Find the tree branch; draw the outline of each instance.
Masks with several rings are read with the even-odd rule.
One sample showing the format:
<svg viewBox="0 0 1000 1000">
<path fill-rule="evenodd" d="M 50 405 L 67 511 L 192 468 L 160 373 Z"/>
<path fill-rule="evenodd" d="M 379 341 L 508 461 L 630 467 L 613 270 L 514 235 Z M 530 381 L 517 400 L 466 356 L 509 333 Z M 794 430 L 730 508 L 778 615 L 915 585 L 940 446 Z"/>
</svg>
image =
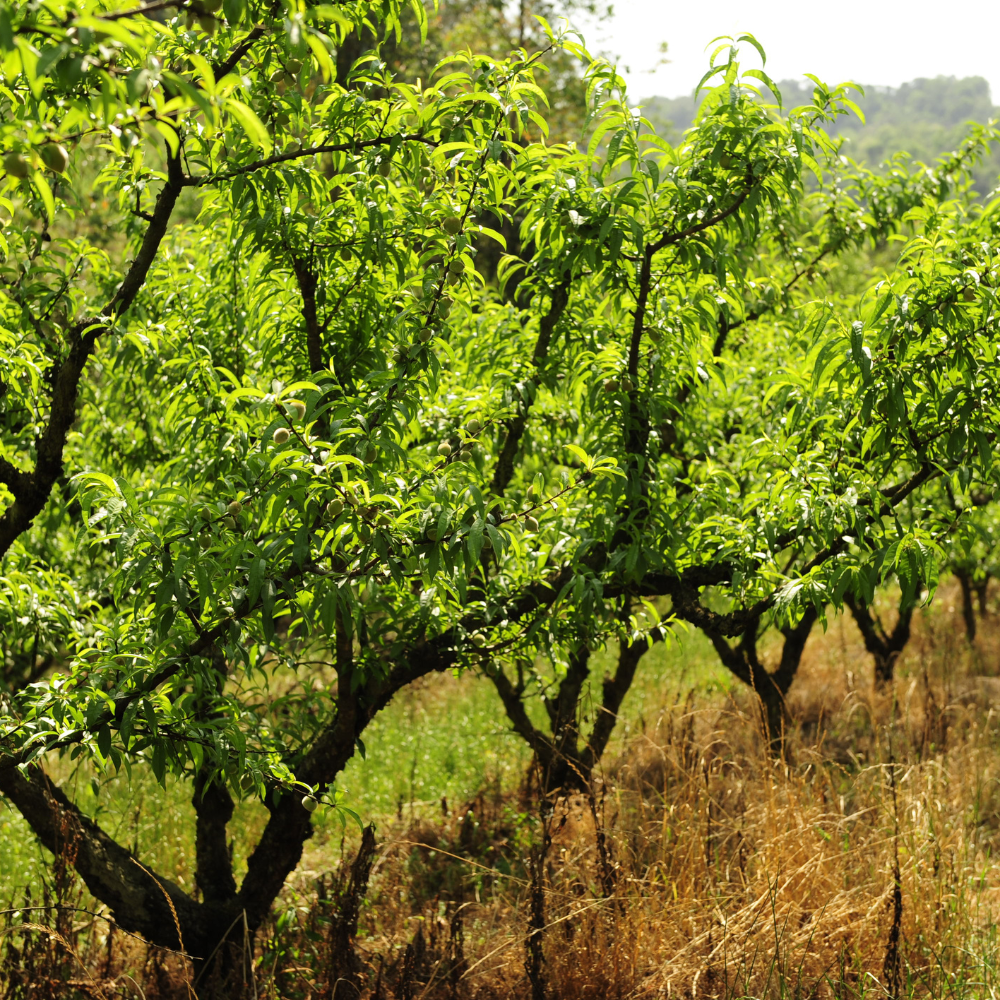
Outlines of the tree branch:
<svg viewBox="0 0 1000 1000">
<path fill-rule="evenodd" d="M 0 556 L 4 555 L 19 536 L 26 531 L 47 502 L 53 485 L 63 474 L 63 451 L 67 435 L 75 420 L 80 379 L 100 334 L 106 330 L 108 318 L 117 318 L 130 307 L 146 279 L 166 230 L 177 199 L 186 183 L 177 157 L 168 160 L 168 178 L 158 196 L 151 223 L 147 228 L 136 256 L 118 289 L 99 319 L 81 321 L 68 332 L 71 348 L 58 368 L 53 379 L 52 399 L 48 422 L 36 440 L 37 459 L 34 472 L 20 473 L 7 484 L 14 496 L 14 502 L 0 518 Z"/>
<path fill-rule="evenodd" d="M 503 496 L 513 474 L 515 458 L 527 423 L 529 408 L 526 402 L 519 414 L 504 422 L 506 432 L 503 445 L 498 456 L 491 487 L 494 495 Z M 572 282 L 572 275 L 567 275 L 552 291 L 549 311 L 540 318 L 538 335 L 532 357 L 532 365 L 536 370 L 540 369 L 547 359 L 552 335 L 568 304 Z"/>
<path fill-rule="evenodd" d="M 228 790 L 219 779 L 209 774 L 203 769 L 196 775 L 194 783 L 193 803 L 196 814 L 196 882 L 206 903 L 229 904 L 236 896 L 236 884 L 232 869 L 232 859 L 227 842 L 227 827 L 234 810 L 233 800 Z"/>
<path fill-rule="evenodd" d="M 169 897 L 184 930 L 186 948 L 196 955 L 201 944 L 210 937 L 214 921 L 212 916 L 169 879 L 156 873 L 149 873 L 137 864 L 134 855 L 122 847 L 86 816 L 51 782 L 38 765 L 34 763 L 25 774 L 15 769 L 0 771 L 0 790 L 13 803 L 46 848 L 56 855 L 70 854 L 74 858 L 73 865 L 92 894 L 108 906 L 123 929 L 140 934 L 155 944 L 175 949 L 180 947 L 174 920 L 164 894 Z"/>
<path fill-rule="evenodd" d="M 300 151 L 277 154 L 262 160 L 226 172 L 193 178 L 190 183 L 196 186 L 201 186 L 229 179 L 281 163 L 329 152 L 354 152 L 363 149 L 390 145 L 393 141 L 406 142 L 417 142 L 432 146 L 436 145 L 436 141 L 419 134 L 377 137 L 372 139 L 335 144 L 325 144 Z"/>
<path fill-rule="evenodd" d="M 614 674 L 604 679 L 602 686 L 602 702 L 595 719 L 594 724 L 583 754 L 584 764 L 591 770 L 600 761 L 618 719 L 618 714 L 625 696 L 629 691 L 639 662 L 650 646 L 650 641 L 644 638 L 630 643 L 620 642 L 618 663 Z"/>
</svg>

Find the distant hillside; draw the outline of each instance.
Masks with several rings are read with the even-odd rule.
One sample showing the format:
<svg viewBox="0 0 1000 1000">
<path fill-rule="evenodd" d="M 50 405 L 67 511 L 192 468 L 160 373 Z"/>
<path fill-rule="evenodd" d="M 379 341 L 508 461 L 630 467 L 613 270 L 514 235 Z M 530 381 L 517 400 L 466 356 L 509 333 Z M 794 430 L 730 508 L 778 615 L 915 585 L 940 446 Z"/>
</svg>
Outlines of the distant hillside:
<svg viewBox="0 0 1000 1000">
<path fill-rule="evenodd" d="M 918 79 L 895 88 L 874 86 L 865 87 L 865 97 L 857 95 L 856 102 L 865 114 L 866 125 L 853 115 L 840 117 L 832 131 L 846 138 L 844 153 L 872 165 L 878 165 L 898 151 L 905 150 L 916 160 L 932 163 L 940 153 L 950 152 L 962 142 L 968 121 L 985 122 L 1000 115 L 1000 108 L 993 105 L 987 81 L 980 77 Z M 697 108 L 693 96 L 672 99 L 653 97 L 641 102 L 646 116 L 662 136 L 675 140 L 692 122 Z M 785 109 L 812 102 L 812 84 L 808 81 L 785 80 L 778 83 Z M 982 194 L 996 187 L 1000 170 L 1000 149 L 995 148 L 990 158 L 975 170 L 977 188 Z"/>
</svg>

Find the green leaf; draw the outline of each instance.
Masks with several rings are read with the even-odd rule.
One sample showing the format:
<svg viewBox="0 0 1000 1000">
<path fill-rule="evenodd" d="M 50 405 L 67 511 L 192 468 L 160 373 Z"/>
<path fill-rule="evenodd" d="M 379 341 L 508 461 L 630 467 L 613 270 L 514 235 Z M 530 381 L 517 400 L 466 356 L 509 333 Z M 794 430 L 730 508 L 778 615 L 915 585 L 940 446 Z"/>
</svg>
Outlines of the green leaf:
<svg viewBox="0 0 1000 1000">
<path fill-rule="evenodd" d="M 256 114 L 250 107 L 233 97 L 228 97 L 225 103 L 226 109 L 237 119 L 251 141 L 261 149 L 265 156 L 270 156 L 272 149 L 272 143 L 265 127 Z"/>
</svg>

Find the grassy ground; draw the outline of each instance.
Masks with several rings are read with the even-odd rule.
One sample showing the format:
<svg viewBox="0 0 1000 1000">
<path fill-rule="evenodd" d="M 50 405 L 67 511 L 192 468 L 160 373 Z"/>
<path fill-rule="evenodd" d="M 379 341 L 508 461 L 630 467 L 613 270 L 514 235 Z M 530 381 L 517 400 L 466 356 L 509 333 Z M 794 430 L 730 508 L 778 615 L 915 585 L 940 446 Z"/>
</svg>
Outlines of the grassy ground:
<svg viewBox="0 0 1000 1000">
<path fill-rule="evenodd" d="M 974 647 L 965 641 L 954 593 L 945 587 L 931 609 L 921 612 L 891 693 L 871 690 L 871 663 L 851 622 L 836 620 L 812 636 L 788 701 L 793 723 L 785 760 L 776 764 L 764 755 L 748 693 L 721 671 L 708 644 L 691 634 L 655 647 L 645 660 L 604 763 L 606 781 L 597 800 L 570 799 L 544 818 L 519 791 L 529 762 L 525 747 L 511 735 L 490 686 L 475 677 L 434 677 L 396 700 L 367 734 L 368 760 L 354 760 L 344 777 L 345 805 L 378 823 L 380 845 L 357 941 L 360 995 L 390 997 L 530 997 L 539 983 L 550 1000 L 599 997 L 991 997 L 999 994 L 1000 836 L 1000 724 L 993 706 L 1000 700 L 1000 628 L 990 615 Z M 286 999 L 329 996 L 329 909 L 342 859 L 350 860 L 358 839 L 332 809 L 319 811 L 315 837 L 258 947 L 257 995 Z M 107 828 L 156 866 L 190 886 L 192 813 L 181 788 L 111 782 L 91 802 Z M 94 923 L 89 931 L 67 930 L 81 965 L 106 971 L 107 995 L 133 996 L 121 975 L 139 975 L 146 996 L 185 996 L 185 965 L 126 943 L 114 950 Z M 13 903 L 30 882 L 33 899 L 72 890 L 40 883 L 44 864 L 19 820 L 8 815 L 0 829 L 1 877 Z M 233 826 L 236 864 L 262 821 L 259 808 L 242 804 Z M 529 977 L 525 935 L 541 912 L 543 959 Z M 77 794 L 93 794 L 76 774 Z"/>
<path fill-rule="evenodd" d="M 367 759 L 356 757 L 347 768 L 339 785 L 344 805 L 367 821 L 382 825 L 393 820 L 412 819 L 440 812 L 442 802 L 460 804 L 484 789 L 503 794 L 519 786 L 531 758 L 524 742 L 512 732 L 490 682 L 475 676 L 433 676 L 402 692 L 365 733 Z M 189 887 L 193 868 L 193 810 L 187 800 L 189 785 L 172 781 L 165 793 L 149 776 L 138 773 L 131 784 L 114 775 L 97 781 L 79 769 L 62 773 L 79 803 L 154 867 Z M 681 632 L 675 642 L 657 644 L 647 655 L 643 668 L 627 698 L 609 757 L 615 756 L 659 709 L 695 689 L 707 695 L 728 689 L 732 681 L 701 634 Z M 28 885 L 36 885 L 50 863 L 17 813 L 5 805 L 0 822 L 0 882 L 12 900 Z M 322 809 L 315 816 L 316 835 L 309 848 L 310 869 L 323 866 L 329 842 L 339 843 L 344 831 L 344 814 Z M 262 807 L 246 801 L 238 805 L 233 824 L 237 867 L 266 819 Z"/>
</svg>

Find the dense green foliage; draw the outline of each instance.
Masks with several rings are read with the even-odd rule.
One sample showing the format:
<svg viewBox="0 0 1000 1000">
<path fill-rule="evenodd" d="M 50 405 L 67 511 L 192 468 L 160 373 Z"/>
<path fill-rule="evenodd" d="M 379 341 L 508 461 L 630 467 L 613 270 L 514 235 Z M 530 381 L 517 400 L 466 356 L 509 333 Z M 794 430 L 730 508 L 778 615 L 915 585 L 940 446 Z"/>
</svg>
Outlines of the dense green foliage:
<svg viewBox="0 0 1000 1000">
<path fill-rule="evenodd" d="M 981 77 L 921 78 L 897 87 L 866 86 L 854 98 L 863 115 L 842 116 L 827 125 L 829 133 L 845 138 L 844 155 L 874 167 L 892 161 L 897 155 L 930 165 L 940 156 L 962 146 L 970 122 L 986 122 L 998 116 L 998 110 L 992 101 L 987 81 Z M 655 97 L 640 102 L 644 112 L 662 136 L 677 136 L 694 121 L 697 106 L 693 96 L 670 99 Z M 976 188 L 983 196 L 995 188 L 1000 174 L 1000 151 L 993 149 L 973 170 Z M 778 85 L 783 100 L 789 107 L 810 101 L 812 84 L 806 81 L 782 80 Z"/>
<path fill-rule="evenodd" d="M 738 62 L 748 35 L 717 50 L 695 129 L 674 145 L 649 133 L 612 68 L 596 60 L 586 70 L 589 146 L 548 144 L 538 66 L 552 53 L 587 58 L 576 42 L 554 36 L 535 54 L 452 57 L 423 82 L 395 77 L 374 51 L 345 71 L 339 56 L 356 30 L 395 36 L 401 14 L 393 3 L 267 9 L 227 0 L 220 10 L 160 21 L 105 13 L 103 4 L 5 8 L 0 23 L 3 244 L 0 604 L 10 700 L 4 716 L 0 787 L 49 846 L 58 841 L 53 802 L 84 831 L 75 863 L 93 893 L 115 907 L 119 922 L 172 946 L 179 943 L 156 884 L 45 780 L 40 755 L 58 750 L 97 766 L 190 778 L 198 820 L 198 901 L 171 884 L 168 891 L 191 953 L 214 956 L 220 930 L 241 914 L 256 928 L 300 855 L 318 799 L 336 803 L 336 782 L 373 718 L 404 686 L 432 671 L 478 669 L 493 677 L 515 726 L 541 750 L 577 738 L 569 716 L 595 647 L 620 651 L 588 744 L 598 756 L 643 653 L 677 618 L 732 638 L 771 620 L 788 626 L 897 577 L 907 605 L 934 587 L 947 543 L 977 495 L 992 495 L 998 410 L 996 360 L 997 208 L 969 198 L 968 169 L 993 134 L 981 129 L 939 170 L 876 174 L 843 163 L 827 127 L 851 109 L 851 88 L 820 85 L 794 109 L 766 104 L 752 88 L 771 81 Z M 239 889 L 226 863 L 225 826 L 239 797 L 261 798 L 271 816 Z M 536 687 L 570 679 L 550 708 L 551 733 L 540 736 L 523 711 Z M 93 191 L 118 207 L 112 237 L 96 236 L 85 218 Z M 898 246 L 884 273 L 856 279 L 860 256 Z"/>
</svg>

